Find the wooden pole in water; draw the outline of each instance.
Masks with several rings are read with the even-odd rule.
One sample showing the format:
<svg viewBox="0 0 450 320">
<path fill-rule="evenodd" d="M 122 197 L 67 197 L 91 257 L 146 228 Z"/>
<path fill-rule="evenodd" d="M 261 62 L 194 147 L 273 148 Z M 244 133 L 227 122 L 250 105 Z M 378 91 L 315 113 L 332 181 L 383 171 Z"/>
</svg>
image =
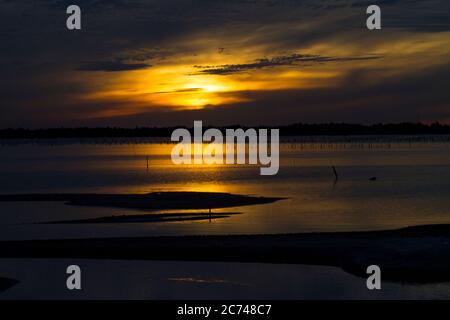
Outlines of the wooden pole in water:
<svg viewBox="0 0 450 320">
<path fill-rule="evenodd" d="M 147 172 L 149 168 L 149 164 L 148 160 L 149 162 L 148 156 L 147 154 L 146 158 L 146 162 Z"/>
<path fill-rule="evenodd" d="M 332 167 L 335 177 L 336 182 L 338 180 L 338 176 L 335 166 L 332 166 Z"/>
</svg>

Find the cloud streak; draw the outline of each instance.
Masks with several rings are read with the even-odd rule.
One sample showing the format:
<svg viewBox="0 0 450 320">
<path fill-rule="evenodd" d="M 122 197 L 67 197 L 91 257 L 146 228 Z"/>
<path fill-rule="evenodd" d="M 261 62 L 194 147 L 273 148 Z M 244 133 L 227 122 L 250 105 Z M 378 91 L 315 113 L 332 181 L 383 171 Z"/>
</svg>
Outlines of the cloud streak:
<svg viewBox="0 0 450 320">
<path fill-rule="evenodd" d="M 152 65 L 144 63 L 135 63 L 131 64 L 118 61 L 98 61 L 96 62 L 92 62 L 86 63 L 80 66 L 75 70 L 80 71 L 90 71 L 113 72 L 117 72 L 137 70 L 144 69 L 151 67 Z"/>
<path fill-rule="evenodd" d="M 266 58 L 256 59 L 254 62 L 241 64 L 231 64 L 212 66 L 206 66 L 196 65 L 195 68 L 200 69 L 199 74 L 222 75 L 227 75 L 256 70 L 260 69 L 284 66 L 307 66 L 313 64 L 317 64 L 333 62 L 340 62 L 364 60 L 370 60 L 382 58 L 381 56 L 371 55 L 365 56 L 343 57 L 335 57 L 307 54 L 295 54 L 279 56 L 271 58 Z"/>
</svg>

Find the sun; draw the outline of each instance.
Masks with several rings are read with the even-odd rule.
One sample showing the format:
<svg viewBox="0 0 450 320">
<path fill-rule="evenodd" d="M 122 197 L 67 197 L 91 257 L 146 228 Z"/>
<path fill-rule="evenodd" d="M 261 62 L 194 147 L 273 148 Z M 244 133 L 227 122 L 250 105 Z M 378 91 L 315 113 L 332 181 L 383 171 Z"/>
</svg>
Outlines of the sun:
<svg viewBox="0 0 450 320">
<path fill-rule="evenodd" d="M 202 86 L 202 89 L 207 92 L 216 92 L 225 91 L 224 87 L 219 85 L 210 84 Z"/>
<path fill-rule="evenodd" d="M 165 102 L 170 105 L 179 106 L 186 109 L 200 109 L 209 106 L 219 105 L 230 102 L 234 102 L 238 99 L 226 93 L 230 92 L 231 88 L 224 84 L 217 81 L 212 81 L 212 79 L 206 79 L 202 78 L 195 82 L 189 82 L 186 84 L 179 86 L 172 87 L 170 92 L 164 96 Z"/>
</svg>

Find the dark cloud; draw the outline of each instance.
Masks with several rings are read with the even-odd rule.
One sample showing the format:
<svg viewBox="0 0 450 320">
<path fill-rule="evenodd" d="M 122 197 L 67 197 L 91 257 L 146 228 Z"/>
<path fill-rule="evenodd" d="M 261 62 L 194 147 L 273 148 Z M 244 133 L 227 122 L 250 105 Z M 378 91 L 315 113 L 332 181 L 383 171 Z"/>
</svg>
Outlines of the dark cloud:
<svg viewBox="0 0 450 320">
<path fill-rule="evenodd" d="M 122 52 L 116 55 L 114 60 L 123 62 L 127 61 L 128 62 L 143 62 L 151 60 L 163 60 L 174 53 L 169 49 L 164 49 L 157 47 L 153 48 L 136 48 L 132 50 L 129 50 L 125 52 Z"/>
<path fill-rule="evenodd" d="M 98 61 L 94 62 L 86 63 L 78 67 L 76 70 L 81 71 L 96 71 L 111 72 L 115 72 L 135 70 L 144 69 L 152 66 L 144 63 L 139 63 L 129 64 L 118 61 Z"/>
<path fill-rule="evenodd" d="M 196 68 L 201 69 L 200 74 L 206 74 L 225 75 L 266 68 L 282 66 L 307 66 L 312 64 L 316 64 L 332 62 L 339 62 L 378 59 L 382 57 L 373 55 L 369 56 L 343 57 L 334 57 L 305 54 L 290 54 L 292 55 L 278 56 L 269 59 L 267 58 L 258 59 L 251 63 L 241 64 L 234 64 L 214 66 L 193 66 Z"/>
<path fill-rule="evenodd" d="M 70 5 L 75 4 L 88 10 L 111 9 L 123 9 L 134 8 L 139 7 L 142 1 L 130 0 L 79 0 L 75 1 L 71 0 L 37 0 L 44 5 L 51 7 L 62 8 L 66 8 Z"/>
<path fill-rule="evenodd" d="M 369 0 L 360 0 L 358 1 L 354 1 L 351 4 L 352 7 L 363 7 L 367 8 L 369 5 L 373 5 L 374 4 L 379 6 L 392 5 L 396 4 L 403 1 L 404 3 L 408 3 L 410 4 L 414 2 L 418 2 L 415 0 L 378 0 L 374 2 L 375 1 Z"/>
</svg>

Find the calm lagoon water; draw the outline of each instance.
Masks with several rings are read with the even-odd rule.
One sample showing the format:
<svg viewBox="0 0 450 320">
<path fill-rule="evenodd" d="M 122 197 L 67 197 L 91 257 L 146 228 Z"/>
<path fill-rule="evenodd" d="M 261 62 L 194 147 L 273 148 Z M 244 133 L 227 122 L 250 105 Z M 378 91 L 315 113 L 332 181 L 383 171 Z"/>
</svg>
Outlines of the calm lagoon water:
<svg viewBox="0 0 450 320">
<path fill-rule="evenodd" d="M 173 145 L 139 140 L 83 141 L 52 141 L 44 143 L 5 143 L 0 146 L 0 194 L 13 193 L 63 193 L 67 192 L 142 193 L 157 191 L 213 191 L 264 196 L 279 196 L 289 198 L 274 204 L 216 210 L 243 213 L 227 218 L 208 221 L 153 223 L 75 225 L 37 225 L 33 223 L 56 220 L 90 218 L 103 216 L 147 213 L 142 211 L 112 208 L 96 208 L 69 206 L 62 203 L 0 203 L 0 240 L 170 235 L 279 233 L 389 229 L 413 225 L 450 223 L 450 147 L 449 138 L 430 139 L 404 138 L 397 142 L 384 137 L 331 141 L 321 138 L 283 143 L 280 148 L 280 171 L 276 176 L 260 176 L 258 166 L 175 166 L 170 159 L 170 151 Z M 282 266 L 258 264 L 224 264 L 115 261 L 84 261 L 100 281 L 108 282 L 109 277 L 122 271 L 129 274 L 131 280 L 100 285 L 97 289 L 85 291 L 85 298 L 127 297 L 132 298 L 196 298 L 213 297 L 228 298 L 247 279 L 250 284 L 239 289 L 244 298 L 405 298 L 434 297 L 449 298 L 450 286 L 446 284 L 415 286 L 388 284 L 382 294 L 370 295 L 365 288 L 365 280 L 351 276 L 336 268 L 304 266 Z M 62 260 L 0 260 L 0 276 L 16 276 L 20 280 L 28 280 L 9 290 L 0 298 L 33 297 L 47 298 L 62 294 L 59 289 L 43 283 L 46 277 L 35 276 L 40 271 L 65 264 Z M 50 286 L 46 293 L 34 293 L 29 291 L 41 286 Z M 331 166 L 336 166 L 340 178 L 335 182 Z M 140 282 L 133 272 L 148 277 L 148 282 Z M 103 279 L 100 271 L 106 263 L 109 270 Z M 49 279 L 57 276 L 57 272 L 48 274 Z M 25 272 L 31 263 L 33 272 Z M 186 266 L 186 272 L 179 272 L 181 266 Z M 368 181 L 375 175 L 378 181 Z M 59 275 L 65 279 L 65 269 Z M 271 281 L 272 274 L 280 275 Z M 118 285 L 123 291 L 117 295 Z"/>
<path fill-rule="evenodd" d="M 67 206 L 62 203 L 0 203 L 0 239 L 35 239 L 39 238 L 172 235 L 191 234 L 282 233 L 320 231 L 342 231 L 388 229 L 420 224 L 450 223 L 450 142 L 387 143 L 382 142 L 361 144 L 356 142 L 340 143 L 283 143 L 280 148 L 280 170 L 276 176 L 260 176 L 258 166 L 217 166 L 205 165 L 178 166 L 171 163 L 170 154 L 172 145 L 159 143 L 122 143 L 110 144 L 86 143 L 21 144 L 0 146 L 0 193 L 62 193 L 66 192 L 143 193 L 155 191 L 213 191 L 264 196 L 279 196 L 289 198 L 273 204 L 217 210 L 239 212 L 243 214 L 213 221 L 108 225 L 36 225 L 31 223 L 55 220 L 76 219 L 115 215 L 146 213 L 137 210 Z M 336 166 L 339 176 L 336 184 L 331 166 Z M 378 181 L 368 181 L 371 176 L 376 176 Z M 146 160 L 147 155 L 150 161 L 148 171 Z"/>
</svg>

